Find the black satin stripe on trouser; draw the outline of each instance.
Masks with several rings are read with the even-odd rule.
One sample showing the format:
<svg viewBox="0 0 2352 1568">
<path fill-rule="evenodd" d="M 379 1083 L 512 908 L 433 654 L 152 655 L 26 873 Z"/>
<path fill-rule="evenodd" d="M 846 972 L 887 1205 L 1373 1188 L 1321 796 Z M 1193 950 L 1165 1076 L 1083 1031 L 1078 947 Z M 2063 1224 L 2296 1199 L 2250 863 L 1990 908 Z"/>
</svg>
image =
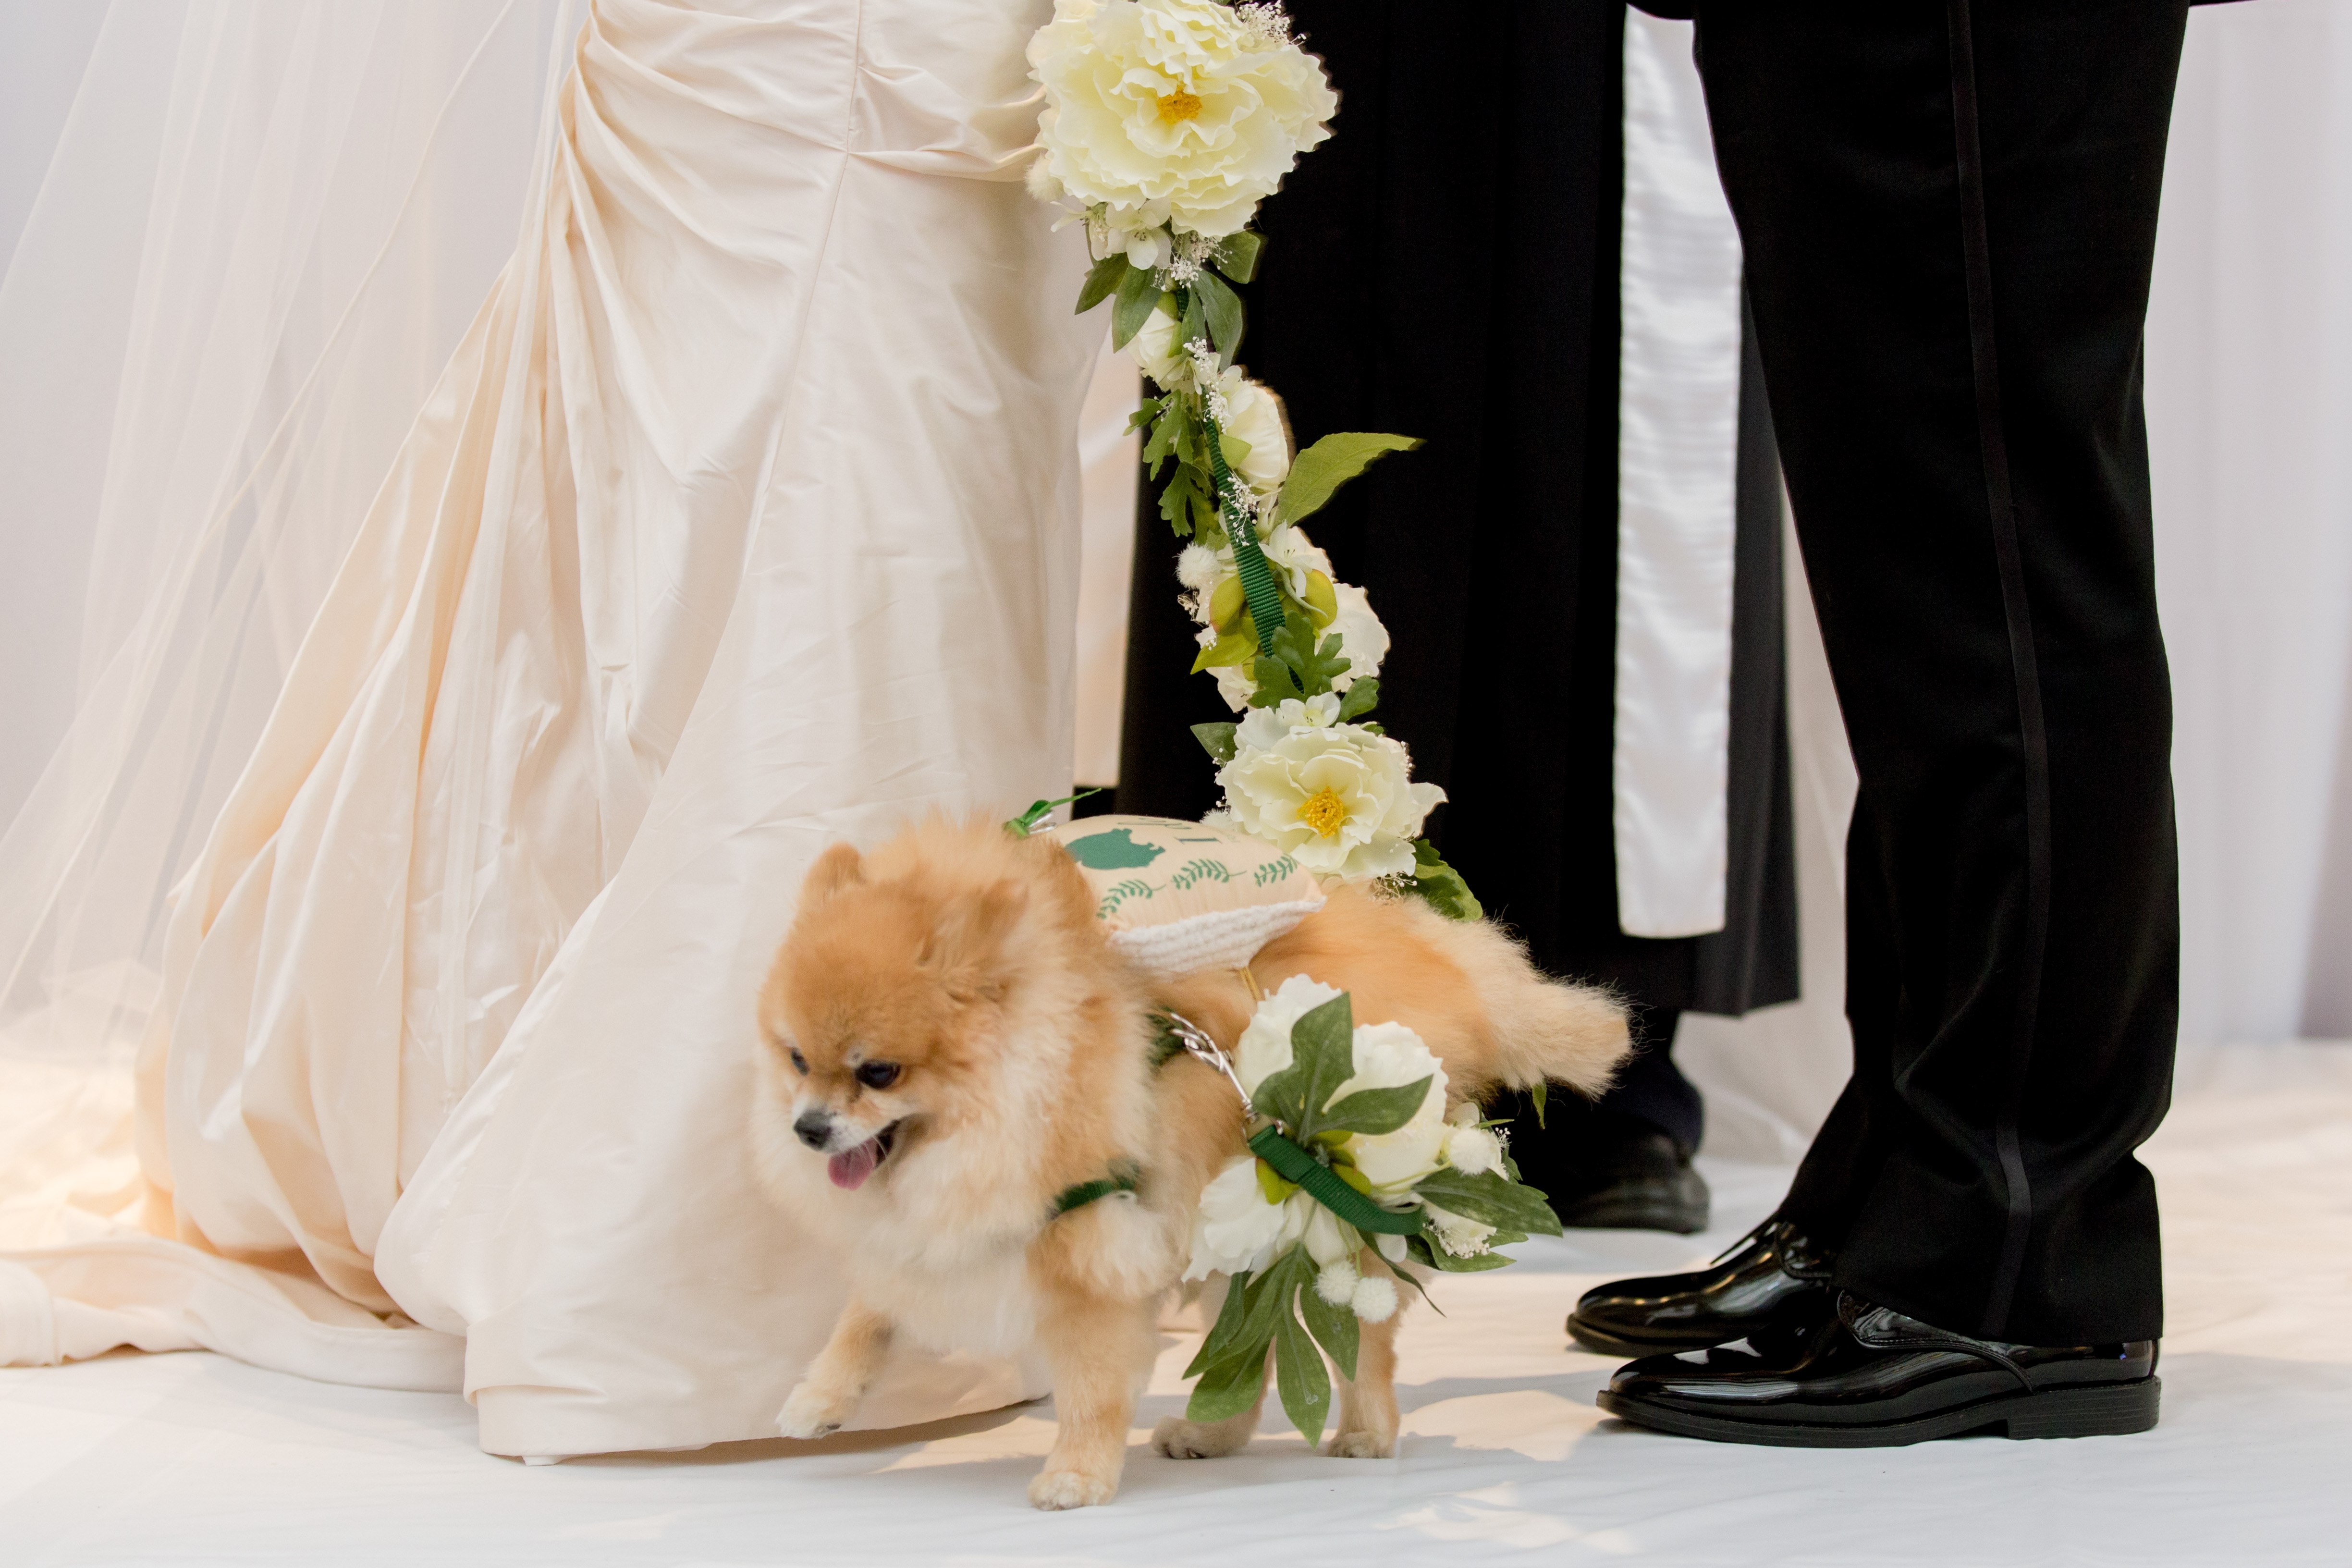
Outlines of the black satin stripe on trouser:
<svg viewBox="0 0 2352 1568">
<path fill-rule="evenodd" d="M 2183 5 L 2140 0 L 1893 0 L 1869 6 L 1748 0 L 1700 8 L 1698 40 L 1719 164 L 1746 243 L 1748 285 L 1803 555 L 1860 776 L 1848 865 L 1848 1011 L 1854 1031 L 1854 1073 L 1801 1171 L 1784 1210 L 1840 1250 L 1840 1284 L 1940 1327 L 2045 1345 L 2154 1338 L 2161 1326 L 2156 1194 L 2134 1154 L 2167 1108 L 2177 1011 L 2177 877 L 2169 777 L 2170 697 L 2154 588 L 2140 343 Z"/>
</svg>

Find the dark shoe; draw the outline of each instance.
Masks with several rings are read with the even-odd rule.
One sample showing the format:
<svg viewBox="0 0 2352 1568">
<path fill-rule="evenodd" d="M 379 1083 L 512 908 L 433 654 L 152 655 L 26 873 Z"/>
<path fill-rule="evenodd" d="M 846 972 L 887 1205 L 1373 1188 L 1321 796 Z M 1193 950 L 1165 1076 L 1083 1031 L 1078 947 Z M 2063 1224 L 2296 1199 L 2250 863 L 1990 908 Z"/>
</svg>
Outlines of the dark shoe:
<svg viewBox="0 0 2352 1568">
<path fill-rule="evenodd" d="M 1709 1214 L 1710 1192 L 1688 1158 L 1664 1132 L 1633 1123 L 1597 1139 L 1581 1151 L 1575 1166 L 1548 1174 L 1559 1187 L 1545 1187 L 1554 1211 L 1567 1228 L 1633 1228 L 1691 1234 L 1706 1228 Z"/>
<path fill-rule="evenodd" d="M 1810 1331 L 1759 1349 L 1716 1347 L 1699 1355 L 1654 1355 L 1620 1369 L 1597 1402 L 1609 1413 L 1657 1430 L 1708 1439 L 1776 1446 L 1833 1447 L 1889 1447 L 1980 1432 L 2000 1432 L 2011 1438 L 2067 1437 L 2139 1432 L 2157 1425 L 2159 1399 L 2154 1342 L 2053 1348 L 1979 1340 L 1947 1331 L 1841 1291 L 1835 1310 Z"/>
<path fill-rule="evenodd" d="M 1682 1274 L 1621 1280 L 1587 1291 L 1567 1321 L 1567 1331 L 1580 1344 L 1601 1354 L 1635 1356 L 1706 1347 L 1751 1337 L 1778 1324 L 1813 1324 L 1831 1312 L 1830 1259 L 1786 1222 L 1771 1218 L 1707 1268 Z"/>
</svg>

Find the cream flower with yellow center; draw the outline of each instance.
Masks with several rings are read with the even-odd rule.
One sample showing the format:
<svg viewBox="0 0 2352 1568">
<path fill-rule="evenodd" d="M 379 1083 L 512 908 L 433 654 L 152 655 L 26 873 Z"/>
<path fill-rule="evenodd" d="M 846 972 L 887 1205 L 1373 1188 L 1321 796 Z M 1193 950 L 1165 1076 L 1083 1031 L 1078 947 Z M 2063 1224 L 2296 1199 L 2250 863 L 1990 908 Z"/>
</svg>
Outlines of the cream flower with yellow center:
<svg viewBox="0 0 2352 1568">
<path fill-rule="evenodd" d="M 1287 39 L 1276 37 L 1217 0 L 1057 0 L 1054 19 L 1033 37 L 1027 56 L 1048 102 L 1039 122 L 1046 181 L 1086 207 L 1104 206 L 1112 229 L 1169 225 L 1177 232 L 1220 237 L 1243 228 L 1303 153 L 1324 141 L 1338 102 L 1319 63 Z"/>
<path fill-rule="evenodd" d="M 1236 754 L 1217 774 L 1236 825 L 1283 849 L 1314 874 L 1352 880 L 1410 874 L 1413 865 L 1412 845 L 1429 811 L 1445 797 L 1442 789 L 1411 780 L 1409 756 L 1402 744 L 1360 726 L 1338 722 L 1339 699 L 1328 694 L 1252 710 L 1235 730 Z"/>
</svg>

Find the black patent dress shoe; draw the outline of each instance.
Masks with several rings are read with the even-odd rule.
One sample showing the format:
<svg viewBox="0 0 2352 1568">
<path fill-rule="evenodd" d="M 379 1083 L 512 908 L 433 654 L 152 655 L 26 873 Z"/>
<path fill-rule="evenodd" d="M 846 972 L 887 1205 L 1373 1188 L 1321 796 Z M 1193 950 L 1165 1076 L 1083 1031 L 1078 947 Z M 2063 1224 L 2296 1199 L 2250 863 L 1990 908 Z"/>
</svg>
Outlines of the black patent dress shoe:
<svg viewBox="0 0 2352 1568">
<path fill-rule="evenodd" d="M 1578 1344 L 1601 1354 L 1641 1356 L 1723 1344 L 1790 1323 L 1811 1326 L 1832 1311 L 1831 1260 L 1786 1221 L 1769 1219 L 1708 1268 L 1683 1274 L 1618 1280 L 1586 1292 L 1567 1321 L 1567 1331 Z"/>
<path fill-rule="evenodd" d="M 1547 1190 L 1552 1206 L 1566 1228 L 1654 1229 L 1690 1235 L 1706 1227 L 1711 1194 L 1689 1158 L 1666 1133 L 1642 1126 L 1615 1131 L 1582 1152 L 1572 1172 L 1553 1176 L 1566 1190 Z"/>
<path fill-rule="evenodd" d="M 1781 1335 L 1764 1346 L 1733 1345 L 1639 1360 L 1620 1370 L 1597 1402 L 1608 1413 L 1656 1430 L 1713 1440 L 1788 1447 L 1895 1447 L 1937 1438 L 1997 1432 L 2012 1438 L 2066 1437 L 2135 1433 L 2156 1426 L 2160 1398 L 2154 1342 L 2060 1347 L 2038 1347 L 1969 1338 L 1839 1292 L 1836 1308 L 1809 1332 Z"/>
</svg>

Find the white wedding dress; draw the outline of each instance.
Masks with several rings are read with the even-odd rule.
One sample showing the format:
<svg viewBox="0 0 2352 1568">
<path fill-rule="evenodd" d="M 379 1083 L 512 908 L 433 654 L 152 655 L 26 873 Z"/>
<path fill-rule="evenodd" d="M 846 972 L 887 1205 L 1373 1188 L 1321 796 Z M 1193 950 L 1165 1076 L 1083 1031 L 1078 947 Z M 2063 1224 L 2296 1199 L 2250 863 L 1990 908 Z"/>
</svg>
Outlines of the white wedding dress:
<svg viewBox="0 0 2352 1568">
<path fill-rule="evenodd" d="M 1005 809 L 1067 787 L 1078 494 L 1074 433 L 1102 326 L 1070 310 L 1087 258 L 1019 181 L 1037 109 L 1022 51 L 1045 0 L 595 0 L 562 86 L 521 243 L 408 437 L 299 650 L 267 728 L 175 896 L 136 1084 L 141 1194 L 0 1262 L 0 1362 L 205 1345 L 316 1377 L 467 1392 L 490 1452 L 535 1455 L 684 1446 L 772 1434 L 772 1416 L 839 1303 L 836 1270 L 753 1186 L 744 1140 L 755 991 L 810 859 L 835 837 L 871 838 L 929 807 Z M 1014 1367 L 907 1357 L 862 1415 L 879 1426 L 997 1405 L 1037 1392 Z"/>
</svg>

